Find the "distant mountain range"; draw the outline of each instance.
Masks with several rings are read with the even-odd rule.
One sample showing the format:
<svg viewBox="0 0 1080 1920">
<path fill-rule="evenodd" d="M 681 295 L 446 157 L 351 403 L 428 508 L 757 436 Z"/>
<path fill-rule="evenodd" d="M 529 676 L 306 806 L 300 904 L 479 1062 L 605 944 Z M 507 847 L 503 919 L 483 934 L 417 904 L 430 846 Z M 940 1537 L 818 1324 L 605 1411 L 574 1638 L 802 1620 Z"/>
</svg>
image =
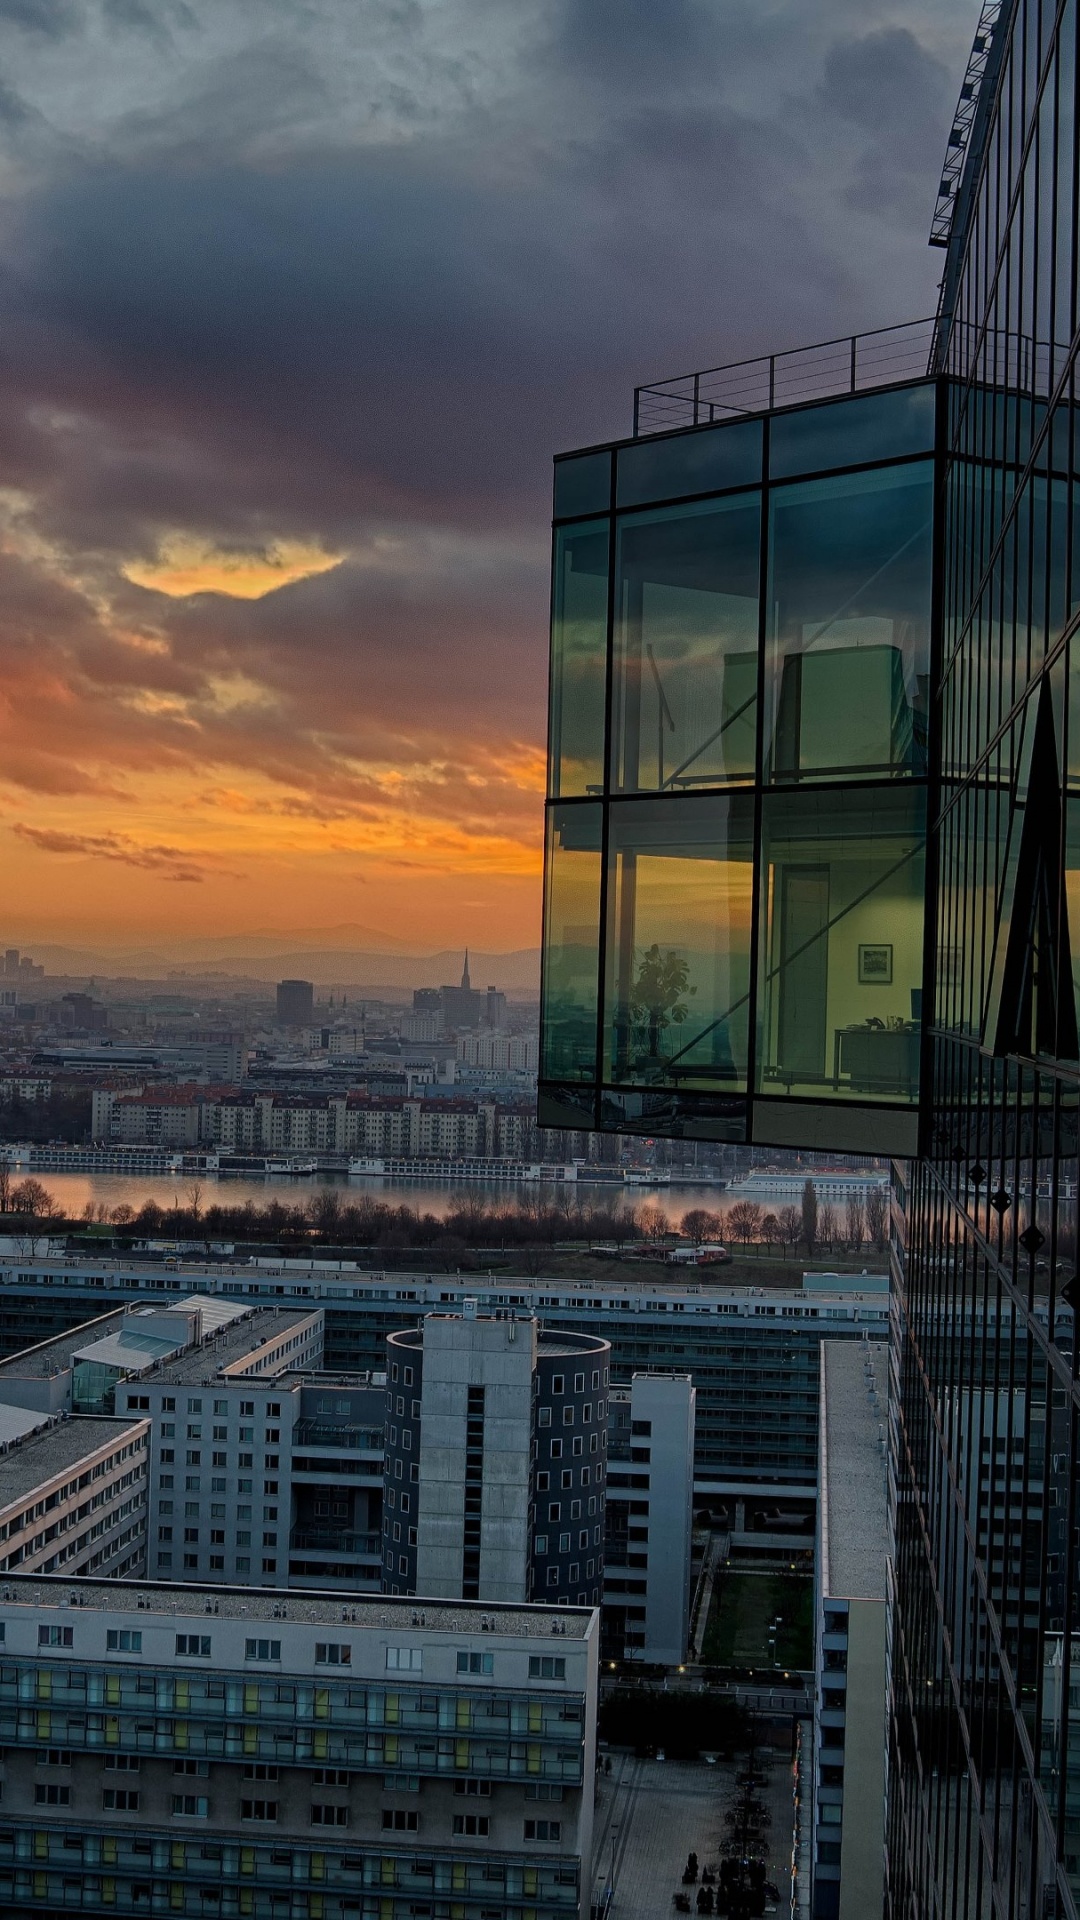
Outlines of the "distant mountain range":
<svg viewBox="0 0 1080 1920">
<path fill-rule="evenodd" d="M 299 947 L 295 931 L 260 930 L 248 935 L 160 942 L 154 945 L 110 948 L 27 942 L 24 948 L 51 976 L 156 979 L 175 978 L 178 973 L 192 979 L 223 976 L 271 983 L 286 977 L 310 978 L 317 986 L 374 989 L 384 986 L 403 990 L 458 982 L 462 971 L 462 948 L 417 953 L 381 931 L 353 925 L 313 929 Z M 475 987 L 494 985 L 507 992 L 535 993 L 539 986 L 539 948 L 527 948 L 504 952 L 470 950 L 470 976 Z"/>
</svg>

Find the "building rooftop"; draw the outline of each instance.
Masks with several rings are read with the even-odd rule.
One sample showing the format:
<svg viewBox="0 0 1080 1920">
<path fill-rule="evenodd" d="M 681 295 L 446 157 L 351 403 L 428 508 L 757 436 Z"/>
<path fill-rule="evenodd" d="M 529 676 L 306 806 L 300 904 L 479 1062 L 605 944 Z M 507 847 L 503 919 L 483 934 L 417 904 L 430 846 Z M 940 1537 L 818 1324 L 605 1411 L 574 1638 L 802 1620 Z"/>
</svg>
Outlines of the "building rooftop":
<svg viewBox="0 0 1080 1920">
<path fill-rule="evenodd" d="M 245 1621 L 276 1620 L 407 1632 L 420 1629 L 451 1634 L 480 1632 L 484 1620 L 493 1623 L 489 1631 L 551 1642 L 553 1637 L 582 1641 L 588 1636 L 595 1610 L 581 1607 L 548 1608 L 543 1606 L 369 1595 L 356 1599 L 337 1593 L 320 1594 L 299 1591 L 141 1581 L 100 1580 L 11 1574 L 0 1577 L 0 1605 L 61 1606 L 124 1613 L 155 1613 L 169 1617 L 214 1617 Z"/>
<path fill-rule="evenodd" d="M 37 1487 L 72 1468 L 79 1462 L 111 1442 L 120 1442 L 125 1435 L 133 1436 L 149 1426 L 146 1420 L 75 1416 L 40 1429 L 0 1455 L 0 1510 L 23 1498 Z"/>
<path fill-rule="evenodd" d="M 313 1306 L 295 1309 L 274 1307 L 249 1309 L 245 1305 L 231 1321 L 207 1339 L 171 1359 L 166 1359 L 153 1369 L 155 1381 L 166 1380 L 180 1384 L 210 1383 L 224 1369 L 291 1328 L 306 1324 L 320 1308 Z"/>
<path fill-rule="evenodd" d="M 888 1543 L 886 1464 L 883 1444 L 887 1424 L 888 1352 L 881 1342 L 823 1341 L 821 1345 L 820 1465 L 820 1504 L 822 1543 L 821 1579 L 825 1595 L 840 1598 L 885 1600 L 885 1566 Z"/>
<path fill-rule="evenodd" d="M 0 1404 L 0 1451 L 17 1445 L 30 1433 L 48 1423 L 51 1416 L 42 1410 L 25 1408 L 14 1405 Z"/>
<path fill-rule="evenodd" d="M 127 1313 L 126 1306 L 81 1324 L 58 1335 L 0 1360 L 0 1397 L 2 1397 L 5 1376 L 12 1378 L 47 1378 L 71 1366 L 75 1353 L 85 1348 L 91 1341 L 119 1331 Z"/>
</svg>

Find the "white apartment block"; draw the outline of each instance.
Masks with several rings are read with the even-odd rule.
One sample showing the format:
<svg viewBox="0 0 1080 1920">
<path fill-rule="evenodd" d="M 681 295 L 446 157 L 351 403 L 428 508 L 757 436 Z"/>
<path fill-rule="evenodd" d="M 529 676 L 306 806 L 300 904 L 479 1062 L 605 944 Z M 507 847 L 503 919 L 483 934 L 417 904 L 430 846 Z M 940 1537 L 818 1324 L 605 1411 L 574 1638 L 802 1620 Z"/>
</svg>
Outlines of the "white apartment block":
<svg viewBox="0 0 1080 1920">
<path fill-rule="evenodd" d="M 464 1064 L 478 1068 L 513 1070 L 536 1073 L 539 1063 L 539 1037 L 537 1033 L 513 1035 L 497 1031 L 481 1030 L 459 1036 L 456 1056 Z"/>
<path fill-rule="evenodd" d="M 69 1910 L 287 1920 L 587 1920 L 591 1887 L 599 1623 L 595 1611 L 385 1598 L 344 1604 L 325 1595 L 14 1576 L 0 1579 L 0 1909 L 21 1915 Z"/>
<path fill-rule="evenodd" d="M 350 1094 L 317 1098 L 269 1093 L 239 1094 L 217 1088 L 160 1087 L 95 1090 L 92 1103 L 93 1139 L 114 1145 L 150 1145 L 179 1148 L 201 1146 L 226 1151 L 357 1153 L 412 1157 L 525 1156 L 532 1125 L 530 1113 L 485 1099 L 424 1099 L 418 1095 L 367 1097 Z"/>
</svg>

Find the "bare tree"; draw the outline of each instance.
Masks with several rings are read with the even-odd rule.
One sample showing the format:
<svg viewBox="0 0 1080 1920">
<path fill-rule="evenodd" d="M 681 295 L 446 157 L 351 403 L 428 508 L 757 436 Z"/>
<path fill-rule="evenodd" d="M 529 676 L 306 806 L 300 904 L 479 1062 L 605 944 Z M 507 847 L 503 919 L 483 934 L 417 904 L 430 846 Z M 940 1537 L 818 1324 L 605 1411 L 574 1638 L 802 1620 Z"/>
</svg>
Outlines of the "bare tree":
<svg viewBox="0 0 1080 1920">
<path fill-rule="evenodd" d="M 739 1201 L 728 1212 L 727 1221 L 730 1232 L 747 1248 L 759 1235 L 764 1211 L 758 1203 L 750 1201 Z"/>
<path fill-rule="evenodd" d="M 38 1220 L 49 1220 L 59 1217 L 61 1210 L 53 1196 L 41 1181 L 31 1177 L 26 1179 L 11 1190 L 10 1201 L 13 1212 Z"/>
<path fill-rule="evenodd" d="M 652 1242 L 656 1242 L 666 1237 L 670 1231 L 670 1223 L 667 1216 L 660 1207 L 652 1205 L 642 1206 L 638 1215 L 638 1229 L 641 1237 Z"/>
<path fill-rule="evenodd" d="M 7 1214 L 11 1207 L 11 1194 L 12 1186 L 10 1165 L 5 1161 L 0 1161 L 0 1214 Z"/>
<path fill-rule="evenodd" d="M 876 1250 L 880 1251 L 884 1249 L 888 1238 L 889 1204 L 887 1190 L 877 1182 L 867 1189 L 865 1209 L 866 1225 L 868 1237 Z"/>
<path fill-rule="evenodd" d="M 861 1196 L 856 1192 L 848 1198 L 846 1206 L 846 1237 L 849 1245 L 857 1254 L 861 1249 L 865 1236 L 865 1213 Z"/>
<path fill-rule="evenodd" d="M 774 1212 L 765 1212 L 761 1224 L 761 1238 L 768 1247 L 781 1244 L 783 1236 L 779 1220 Z"/>
<path fill-rule="evenodd" d="M 712 1224 L 716 1217 L 706 1209 L 696 1207 L 682 1216 L 681 1232 L 698 1246 L 712 1235 Z"/>
<path fill-rule="evenodd" d="M 202 1209 L 202 1185 L 196 1180 L 188 1190 L 188 1208 L 193 1224 L 197 1227 Z"/>
<path fill-rule="evenodd" d="M 801 1236 L 803 1223 L 801 1209 L 793 1205 L 788 1205 L 781 1209 L 778 1218 L 783 1241 L 792 1247 L 796 1247 Z"/>
<path fill-rule="evenodd" d="M 113 1224 L 120 1227 L 129 1226 L 136 1219 L 135 1211 L 128 1203 L 121 1203 L 112 1210 L 111 1219 Z"/>
<path fill-rule="evenodd" d="M 831 1203 L 825 1202 L 819 1207 L 817 1226 L 817 1235 L 819 1243 L 825 1246 L 831 1253 L 838 1235 L 837 1217 Z"/>
</svg>

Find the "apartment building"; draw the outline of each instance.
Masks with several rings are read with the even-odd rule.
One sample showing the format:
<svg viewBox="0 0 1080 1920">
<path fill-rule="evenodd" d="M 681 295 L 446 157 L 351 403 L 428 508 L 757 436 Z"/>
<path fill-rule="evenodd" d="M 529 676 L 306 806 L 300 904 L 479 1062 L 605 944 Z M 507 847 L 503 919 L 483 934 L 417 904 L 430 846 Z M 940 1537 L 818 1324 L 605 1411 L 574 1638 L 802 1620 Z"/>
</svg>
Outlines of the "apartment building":
<svg viewBox="0 0 1080 1920">
<path fill-rule="evenodd" d="M 21 1437 L 7 1442 L 0 1453 L 0 1575 L 11 1572 L 128 1578 L 141 1577 L 145 1572 L 149 1423 L 144 1419 L 52 1418 Z"/>
<path fill-rule="evenodd" d="M 0 1915 L 70 1911 L 318 1920 L 412 1920 L 445 1912 L 476 1920 L 586 1920 L 591 1884 L 598 1625 L 591 1610 L 380 1599 L 344 1604 L 322 1595 L 13 1576 L 0 1581 L 0 1773 Z"/>
</svg>

